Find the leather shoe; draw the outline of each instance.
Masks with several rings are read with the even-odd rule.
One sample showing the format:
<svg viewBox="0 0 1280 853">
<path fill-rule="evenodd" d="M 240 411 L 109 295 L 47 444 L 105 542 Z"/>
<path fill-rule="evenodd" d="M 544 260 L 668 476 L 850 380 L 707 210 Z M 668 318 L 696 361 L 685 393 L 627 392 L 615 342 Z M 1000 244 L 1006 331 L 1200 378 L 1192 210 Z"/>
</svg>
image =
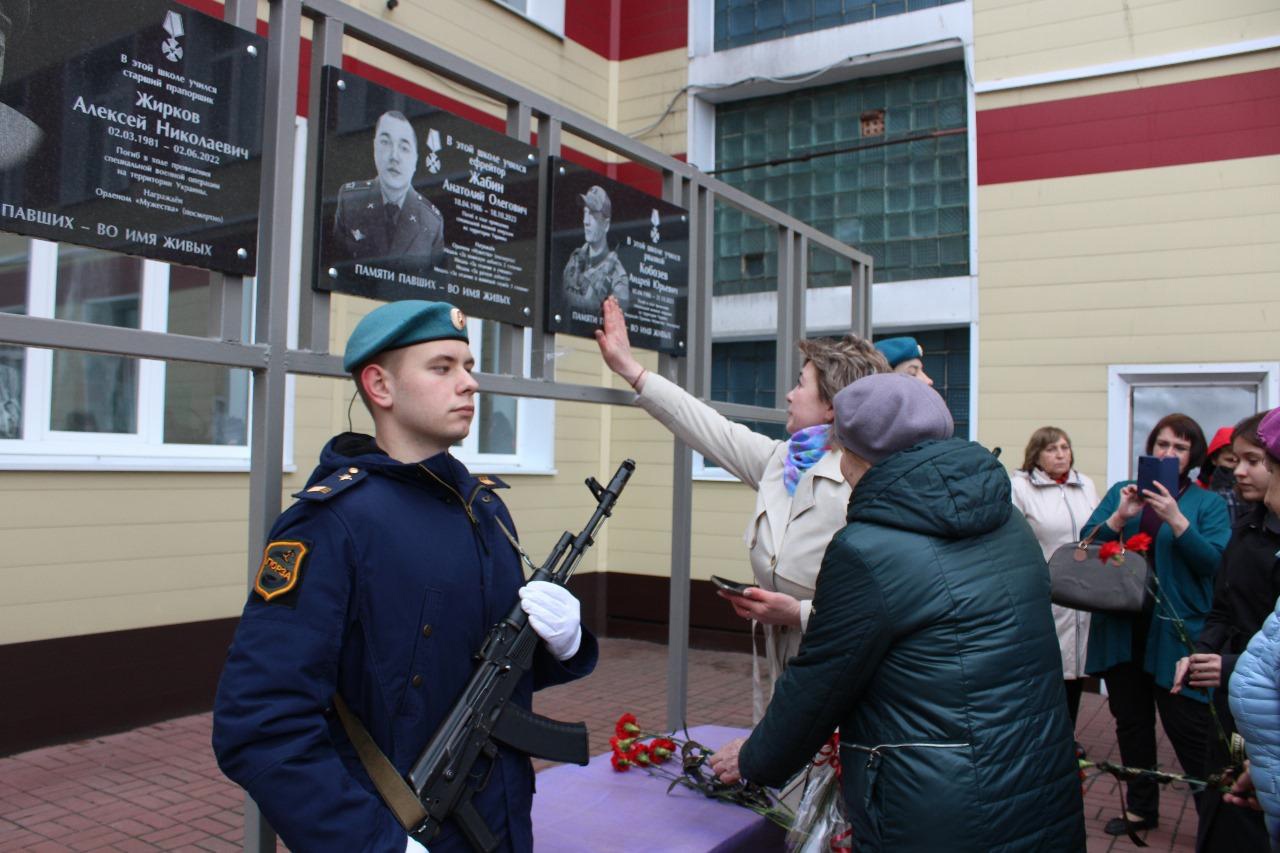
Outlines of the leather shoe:
<svg viewBox="0 0 1280 853">
<path fill-rule="evenodd" d="M 1131 812 L 1122 817 L 1116 817 L 1108 820 L 1103 830 L 1106 834 L 1114 836 L 1122 836 L 1127 834 L 1129 830 L 1139 831 L 1158 828 L 1158 817 L 1136 817 Z"/>
</svg>

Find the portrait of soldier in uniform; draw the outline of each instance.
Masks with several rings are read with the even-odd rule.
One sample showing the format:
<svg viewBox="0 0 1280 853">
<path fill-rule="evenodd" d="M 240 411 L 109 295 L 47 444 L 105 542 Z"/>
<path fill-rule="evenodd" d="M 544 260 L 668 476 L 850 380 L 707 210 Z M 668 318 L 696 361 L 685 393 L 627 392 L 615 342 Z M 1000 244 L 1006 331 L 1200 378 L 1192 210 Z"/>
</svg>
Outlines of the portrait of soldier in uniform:
<svg viewBox="0 0 1280 853">
<path fill-rule="evenodd" d="M 398 111 L 387 111 L 378 118 L 374 136 L 374 160 L 377 178 L 346 183 L 339 189 L 333 234 L 341 256 L 351 260 L 377 262 L 411 257 L 426 264 L 438 264 L 443 258 L 443 219 L 438 209 L 412 188 L 412 183 L 417 164 L 418 148 L 413 129 L 406 117 Z"/>
<path fill-rule="evenodd" d="M 0 103 L 0 169 L 7 169 L 21 164 L 27 160 L 39 145 L 43 137 L 43 132 L 31 119 L 4 103 Z M 0 0 L 0 81 L 3 80 L 5 57 L 8 47 L 16 42 L 25 28 L 30 12 L 29 0 Z"/>
<path fill-rule="evenodd" d="M 610 198 L 601 186 L 593 185 L 585 194 L 577 196 L 583 207 L 584 244 L 573 251 L 566 265 L 562 281 L 563 293 L 571 308 L 599 312 L 604 299 L 611 295 L 615 297 L 625 312 L 629 308 L 630 296 L 627 272 L 607 241 L 612 209 Z"/>
</svg>

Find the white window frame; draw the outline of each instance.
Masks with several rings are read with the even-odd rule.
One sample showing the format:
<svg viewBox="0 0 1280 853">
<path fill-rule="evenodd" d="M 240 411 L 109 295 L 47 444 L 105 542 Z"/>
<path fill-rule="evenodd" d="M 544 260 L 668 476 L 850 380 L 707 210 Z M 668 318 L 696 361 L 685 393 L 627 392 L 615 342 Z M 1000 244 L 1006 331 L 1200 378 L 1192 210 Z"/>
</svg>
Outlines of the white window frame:
<svg viewBox="0 0 1280 853">
<path fill-rule="evenodd" d="M 479 406 L 468 436 L 452 450 L 453 454 L 469 468 L 482 473 L 534 475 L 554 475 L 555 405 L 553 400 L 517 397 L 515 454 L 480 453 L 478 449 L 480 428 Z M 486 344 L 483 319 L 468 318 L 467 331 L 471 347 L 477 358 Z M 527 366 L 531 361 L 533 335 L 531 327 L 524 327 L 522 336 L 523 364 Z"/>
<path fill-rule="evenodd" d="M 523 0 L 523 8 L 519 8 L 504 0 L 491 0 L 496 4 L 513 13 L 520 16 L 562 40 L 565 36 L 565 0 Z"/>
<path fill-rule="evenodd" d="M 1108 366 L 1107 437 L 1107 483 L 1130 479 L 1132 416 L 1130 401 L 1132 387 L 1141 385 L 1198 384 L 1202 385 L 1257 383 L 1259 398 L 1259 411 L 1274 407 L 1280 399 L 1280 361 L 1266 362 L 1130 364 Z"/>
<path fill-rule="evenodd" d="M 0 470 L 123 471 L 181 472 L 186 471 L 249 472 L 252 429 L 252 380 L 246 410 L 246 443 L 241 446 L 164 443 L 163 432 L 166 362 L 152 359 L 138 359 L 137 432 L 128 434 L 60 431 L 49 429 L 53 355 L 52 350 L 27 347 L 24 355 L 22 439 L 0 439 Z M 28 237 L 27 314 L 52 319 L 55 315 L 58 243 Z M 139 325 L 144 331 L 167 331 L 169 264 L 145 259 L 141 273 Z M 302 216 L 293 216 L 290 238 L 289 291 L 287 343 L 296 348 L 300 280 Z M 284 431 L 284 472 L 294 472 L 295 375 L 286 375 Z M 255 278 L 245 278 L 241 323 L 248 339 L 252 339 Z M 295 169 L 291 203 L 296 211 L 303 208 L 305 169 Z M 300 164 L 305 156 L 305 119 L 296 120 L 295 157 Z"/>
</svg>

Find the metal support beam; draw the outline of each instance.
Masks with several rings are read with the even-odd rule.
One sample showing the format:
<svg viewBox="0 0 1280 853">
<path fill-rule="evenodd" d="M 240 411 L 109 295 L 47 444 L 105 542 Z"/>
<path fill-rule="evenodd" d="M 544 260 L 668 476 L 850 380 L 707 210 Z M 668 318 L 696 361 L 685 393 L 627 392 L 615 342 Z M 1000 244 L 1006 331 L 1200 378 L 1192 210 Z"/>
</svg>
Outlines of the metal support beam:
<svg viewBox="0 0 1280 853">
<path fill-rule="evenodd" d="M 201 363 L 255 369 L 261 369 L 267 361 L 266 346 L 219 341 L 206 338 L 65 320 L 0 313 L 0 341 L 19 345 Z"/>
<path fill-rule="evenodd" d="M 560 155 L 562 138 L 560 120 L 539 114 L 537 144 L 540 156 L 536 237 L 535 294 L 545 294 L 549 285 L 547 271 L 549 263 L 549 237 L 552 226 L 550 215 L 550 164 L 547 158 Z M 553 362 L 555 349 L 554 335 L 546 332 L 546 299 L 535 298 L 532 310 L 532 343 L 528 375 L 533 379 L 554 379 L 555 371 Z"/>
<path fill-rule="evenodd" d="M 671 550 L 668 621 L 667 725 L 672 730 L 683 727 L 687 720 L 688 662 L 693 492 L 691 448 L 677 436 L 673 443 Z M 660 358 L 660 372 L 687 388 L 690 379 L 689 360 L 664 354 Z M 680 205 L 687 190 L 679 173 L 667 169 L 663 176 L 663 199 Z M 686 350 L 696 343 L 693 318 L 690 319 Z"/>
<path fill-rule="evenodd" d="M 806 251 L 801 235 L 789 228 L 778 228 L 778 263 L 777 308 L 778 332 L 776 343 L 775 405 L 780 409 L 786 409 L 786 396 L 795 384 L 802 365 L 796 344 L 804 337 L 804 312 Z"/>
<path fill-rule="evenodd" d="M 294 133 L 298 83 L 298 53 L 301 37 L 301 0 L 270 0 L 269 25 L 272 41 L 268 56 L 268 82 L 264 120 L 263 163 L 259 217 L 259 250 L 255 337 L 268 348 L 267 366 L 252 372 L 247 578 L 250 585 L 268 530 L 281 508 L 286 374 L 285 365 L 289 295 L 289 249 L 294 165 Z M 243 848 L 250 853 L 275 851 L 275 836 L 250 797 L 245 806 L 246 831 Z"/>
<path fill-rule="evenodd" d="M 324 66 L 341 67 L 344 30 L 342 22 L 325 16 L 313 21 L 312 50 L 309 76 L 308 109 L 308 131 L 306 145 L 305 178 L 301 233 L 301 285 L 299 297 L 298 344 L 300 349 L 328 353 L 331 297 L 328 292 L 313 289 L 317 276 L 326 272 L 316 268 L 318 225 L 316 221 L 320 207 L 320 150 L 323 134 L 319 121 L 324 90 L 321 83 Z"/>
</svg>

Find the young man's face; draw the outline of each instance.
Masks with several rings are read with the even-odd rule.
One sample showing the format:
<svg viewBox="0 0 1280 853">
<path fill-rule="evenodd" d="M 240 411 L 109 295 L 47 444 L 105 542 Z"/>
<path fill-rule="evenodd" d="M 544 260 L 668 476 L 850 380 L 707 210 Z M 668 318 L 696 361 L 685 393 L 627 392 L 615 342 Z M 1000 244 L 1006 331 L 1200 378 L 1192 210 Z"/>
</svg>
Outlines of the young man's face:
<svg viewBox="0 0 1280 853">
<path fill-rule="evenodd" d="M 432 447 L 438 452 L 467 437 L 474 415 L 477 383 L 471 372 L 475 362 L 467 343 L 459 340 L 440 340 L 412 345 L 393 352 L 384 364 L 391 405 L 384 415 L 398 431 L 424 446 Z"/>
<path fill-rule="evenodd" d="M 603 240 L 608 231 L 609 221 L 600 217 L 588 207 L 584 206 L 583 224 L 585 241 L 589 244 L 596 244 Z"/>
<path fill-rule="evenodd" d="M 374 141 L 374 158 L 379 182 L 385 192 L 393 197 L 407 191 L 416 170 L 417 148 L 413 130 L 408 122 L 386 114 L 379 118 Z"/>
</svg>

